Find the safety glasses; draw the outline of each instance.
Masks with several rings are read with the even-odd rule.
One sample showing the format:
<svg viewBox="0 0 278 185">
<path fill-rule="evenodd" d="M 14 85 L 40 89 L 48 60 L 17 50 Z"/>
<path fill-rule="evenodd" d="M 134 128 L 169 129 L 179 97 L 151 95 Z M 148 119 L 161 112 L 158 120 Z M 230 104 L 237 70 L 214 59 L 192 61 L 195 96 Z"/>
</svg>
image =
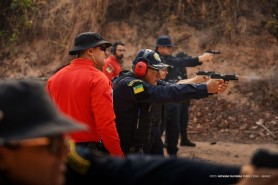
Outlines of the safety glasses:
<svg viewBox="0 0 278 185">
<path fill-rule="evenodd" d="M 66 139 L 62 134 L 58 135 L 46 137 L 35 138 L 22 140 L 13 141 L 9 141 L 4 143 L 4 146 L 11 149 L 16 149 L 22 147 L 31 147 L 46 146 L 49 152 L 54 155 L 58 155 L 61 154 L 61 153 L 66 146 Z"/>
<path fill-rule="evenodd" d="M 105 45 L 103 45 L 97 46 L 101 49 L 99 50 L 106 52 L 107 47 L 103 46 Z"/>
</svg>

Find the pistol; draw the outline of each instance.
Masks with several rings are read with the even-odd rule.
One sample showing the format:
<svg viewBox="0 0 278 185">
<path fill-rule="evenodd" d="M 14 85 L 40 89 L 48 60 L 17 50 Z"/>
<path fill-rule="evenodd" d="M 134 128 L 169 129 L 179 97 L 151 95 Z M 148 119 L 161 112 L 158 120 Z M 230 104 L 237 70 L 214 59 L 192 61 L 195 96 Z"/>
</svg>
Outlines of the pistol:
<svg viewBox="0 0 278 185">
<path fill-rule="evenodd" d="M 199 71 L 195 74 L 198 75 L 203 75 L 210 76 L 211 74 L 215 74 L 215 71 Z"/>
<path fill-rule="evenodd" d="M 222 74 L 214 73 L 208 76 L 213 79 L 222 79 L 226 82 L 231 81 L 238 81 L 238 76 L 234 74 L 230 75 Z"/>
<path fill-rule="evenodd" d="M 251 160 L 251 164 L 255 166 L 255 167 L 262 168 L 262 167 L 267 168 L 278 168 L 278 153 L 270 152 L 268 150 L 264 149 L 260 149 L 256 151 Z"/>
<path fill-rule="evenodd" d="M 207 50 L 206 49 L 205 53 L 218 54 L 220 54 L 220 50 L 209 50 L 211 49 Z"/>
</svg>

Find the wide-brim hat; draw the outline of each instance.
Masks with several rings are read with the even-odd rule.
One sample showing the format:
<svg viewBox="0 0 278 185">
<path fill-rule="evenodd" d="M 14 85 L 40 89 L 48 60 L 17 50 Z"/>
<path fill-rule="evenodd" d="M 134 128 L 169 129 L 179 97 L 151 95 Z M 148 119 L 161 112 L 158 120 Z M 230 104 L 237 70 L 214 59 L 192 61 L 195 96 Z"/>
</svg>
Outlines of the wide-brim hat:
<svg viewBox="0 0 278 185">
<path fill-rule="evenodd" d="M 162 47 L 160 46 L 169 47 L 175 47 L 172 42 L 170 37 L 166 35 L 161 35 L 163 36 L 160 36 L 157 38 L 156 47 Z"/>
<path fill-rule="evenodd" d="M 75 39 L 73 48 L 69 51 L 69 54 L 72 55 L 76 55 L 81 51 L 83 51 L 90 48 L 94 48 L 94 47 L 102 45 L 106 48 L 110 47 L 112 44 L 109 42 L 103 39 L 103 38 L 99 33 L 91 32 L 86 32 L 78 35 Z"/>
<path fill-rule="evenodd" d="M 2 145 L 6 142 L 14 140 L 28 139 L 40 137 L 45 137 L 54 135 L 83 130 L 87 130 L 87 128 L 84 124 L 75 122 L 71 119 L 60 112 L 58 110 L 46 92 L 43 84 L 44 83 L 29 79 L 25 79 L 21 80 L 9 80 L 0 82 L 0 145 Z"/>
<path fill-rule="evenodd" d="M 147 63 L 148 66 L 154 69 L 160 70 L 163 69 L 167 68 L 170 65 L 164 64 L 166 63 L 161 62 L 161 59 L 158 54 L 154 51 L 150 49 L 142 49 L 137 53 L 132 62 L 133 66 L 135 66 L 138 62 L 142 61 L 146 63 Z"/>
</svg>

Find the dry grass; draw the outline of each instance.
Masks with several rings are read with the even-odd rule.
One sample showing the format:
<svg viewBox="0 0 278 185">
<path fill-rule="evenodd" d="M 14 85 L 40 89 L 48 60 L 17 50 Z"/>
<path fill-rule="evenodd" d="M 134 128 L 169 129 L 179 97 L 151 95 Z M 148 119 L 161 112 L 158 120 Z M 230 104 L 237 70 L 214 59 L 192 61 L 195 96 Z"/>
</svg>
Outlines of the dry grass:
<svg viewBox="0 0 278 185">
<path fill-rule="evenodd" d="M 71 48 L 73 40 L 79 33 L 87 31 L 101 32 L 103 23 L 105 22 L 105 16 L 108 4 L 108 0 L 96 0 L 92 1 L 84 0 L 77 1 L 76 0 L 74 4 L 71 0 L 55 0 L 57 1 L 52 1 L 48 4 L 40 2 L 41 10 L 38 17 L 34 22 L 33 29 L 33 33 L 39 38 L 43 37 L 46 39 L 47 45 L 48 50 L 56 51 L 54 52 L 64 54 L 64 56 L 67 56 L 67 51 Z"/>
<path fill-rule="evenodd" d="M 36 0 L 37 8 L 36 12 L 31 19 L 33 24 L 31 29 L 22 29 L 22 36 L 18 44 L 29 42 L 28 45 L 33 47 L 33 52 L 38 53 L 39 61 L 32 61 L 27 63 L 41 62 L 37 65 L 48 65 L 59 62 L 61 66 L 69 61 L 68 52 L 76 35 L 85 31 L 93 31 L 101 33 L 106 38 L 121 39 L 127 43 L 130 47 L 132 52 L 138 48 L 143 47 L 152 47 L 156 37 L 161 34 L 175 34 L 174 42 L 189 45 L 190 41 L 198 38 L 199 41 L 190 46 L 197 52 L 221 42 L 227 44 L 240 43 L 243 37 L 251 35 L 261 35 L 265 26 L 272 15 L 278 12 L 277 1 L 273 1 L 257 0 L 253 1 L 215 0 L 211 1 L 199 0 L 153 0 L 151 3 L 147 0 L 78 0 Z M 16 52 L 21 53 L 16 43 L 12 53 L 6 49 L 0 51 L 0 58 L 6 60 L 8 56 L 16 57 Z M 249 17 L 252 21 L 253 25 L 247 20 Z M 259 21 L 253 18 L 260 17 Z"/>
<path fill-rule="evenodd" d="M 32 18 L 32 30 L 25 30 L 24 39 L 28 35 L 30 39 L 45 37 L 48 47 L 52 48 L 57 52 L 62 52 L 69 49 L 72 43 L 70 43 L 78 33 L 89 30 L 101 33 L 104 25 L 112 21 L 125 20 L 135 16 L 143 21 L 147 18 L 152 19 L 156 17 L 157 20 L 165 20 L 154 25 L 145 27 L 145 32 L 153 32 L 147 30 L 158 30 L 162 28 L 164 23 L 179 24 L 187 24 L 198 29 L 203 29 L 214 28 L 217 33 L 211 42 L 218 41 L 219 35 L 223 36 L 229 41 L 235 39 L 238 32 L 237 22 L 241 16 L 245 16 L 252 17 L 255 10 L 265 11 L 270 10 L 269 15 L 274 14 L 278 12 L 277 1 L 264 1 L 260 0 L 252 1 L 216 0 L 211 1 L 197 0 L 153 0 L 151 3 L 147 0 L 143 0 L 139 1 L 135 0 L 82 0 L 78 1 L 66 0 L 36 0 L 38 9 L 36 13 Z"/>
</svg>

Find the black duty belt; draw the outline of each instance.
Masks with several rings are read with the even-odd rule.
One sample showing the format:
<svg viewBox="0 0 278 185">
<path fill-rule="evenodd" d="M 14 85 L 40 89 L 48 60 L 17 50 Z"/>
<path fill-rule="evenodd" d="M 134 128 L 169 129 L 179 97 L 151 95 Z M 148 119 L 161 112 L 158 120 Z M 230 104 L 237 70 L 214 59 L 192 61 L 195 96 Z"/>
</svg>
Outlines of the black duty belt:
<svg viewBox="0 0 278 185">
<path fill-rule="evenodd" d="M 101 152 L 110 154 L 109 153 L 109 152 L 105 147 L 103 143 L 99 142 L 77 142 L 76 145 L 79 146 L 87 147 L 88 148 L 90 152 L 94 152 L 98 151 Z"/>
</svg>

